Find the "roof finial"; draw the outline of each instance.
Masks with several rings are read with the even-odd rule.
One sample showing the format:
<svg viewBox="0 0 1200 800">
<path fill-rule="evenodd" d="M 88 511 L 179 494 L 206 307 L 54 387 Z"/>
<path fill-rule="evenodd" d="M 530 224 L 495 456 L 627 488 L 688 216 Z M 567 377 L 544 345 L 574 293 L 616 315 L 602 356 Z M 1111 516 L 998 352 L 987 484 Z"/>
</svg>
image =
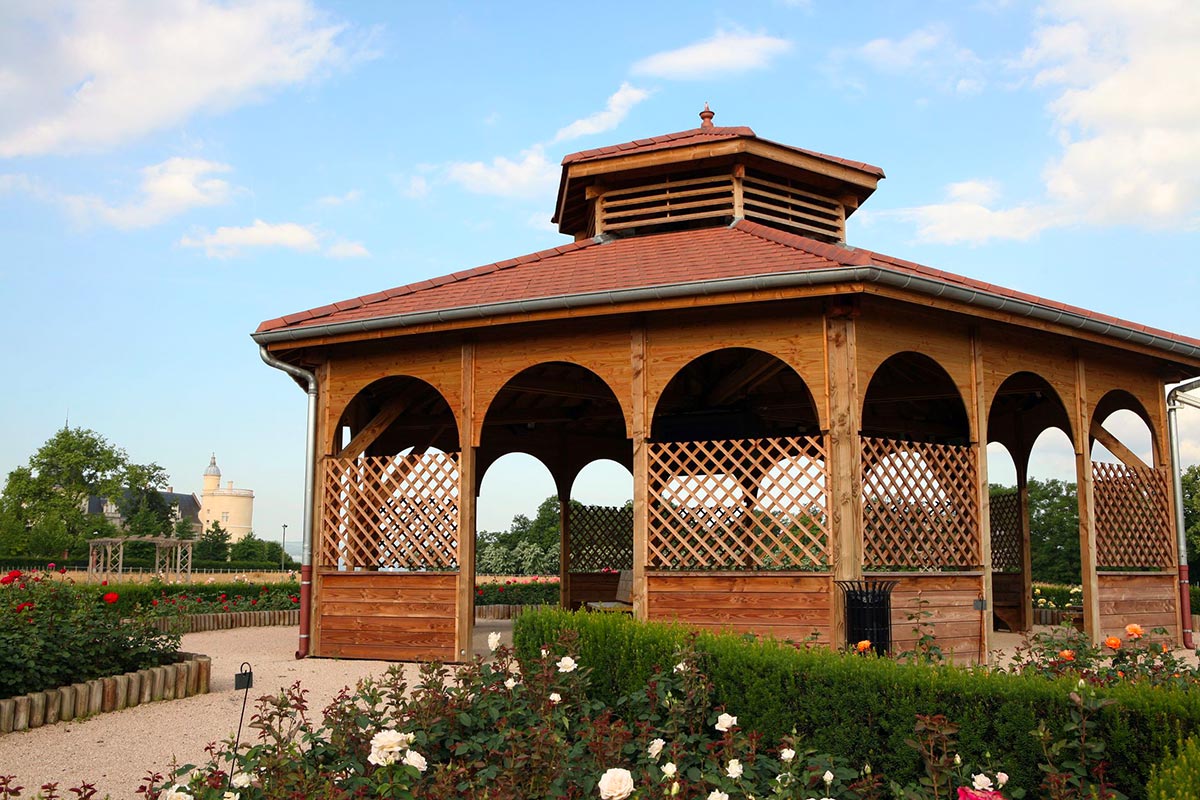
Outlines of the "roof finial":
<svg viewBox="0 0 1200 800">
<path fill-rule="evenodd" d="M 710 128 L 714 127 L 712 121 L 715 114 L 711 111 L 707 102 L 705 102 L 704 110 L 699 115 L 702 121 L 700 128 Z"/>
</svg>

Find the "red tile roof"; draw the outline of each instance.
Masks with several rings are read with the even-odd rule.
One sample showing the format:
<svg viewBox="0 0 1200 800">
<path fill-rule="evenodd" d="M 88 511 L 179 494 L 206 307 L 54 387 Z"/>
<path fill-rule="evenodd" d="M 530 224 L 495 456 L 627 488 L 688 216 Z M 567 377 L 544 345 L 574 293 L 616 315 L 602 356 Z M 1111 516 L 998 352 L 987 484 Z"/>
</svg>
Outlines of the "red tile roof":
<svg viewBox="0 0 1200 800">
<path fill-rule="evenodd" d="M 265 321 L 258 327 L 257 334 L 287 331 L 302 335 L 308 326 L 361 322 L 402 315 L 633 289 L 682 285 L 722 279 L 785 274 L 852 266 L 871 266 L 1018 301 L 1165 338 L 1192 347 L 1200 347 L 1200 340 L 1174 334 L 866 250 L 828 244 L 741 219 L 735 225 L 639 236 L 602 242 L 590 239 Z"/>
<path fill-rule="evenodd" d="M 751 128 L 743 126 L 733 127 L 698 127 L 697 128 L 568 154 L 561 162 L 564 167 L 572 164 L 659 150 L 684 147 L 718 141 L 746 138 L 759 139 Z M 778 143 L 763 139 L 758 140 L 782 149 L 806 155 L 873 174 L 881 178 L 885 176 L 881 167 Z"/>
</svg>

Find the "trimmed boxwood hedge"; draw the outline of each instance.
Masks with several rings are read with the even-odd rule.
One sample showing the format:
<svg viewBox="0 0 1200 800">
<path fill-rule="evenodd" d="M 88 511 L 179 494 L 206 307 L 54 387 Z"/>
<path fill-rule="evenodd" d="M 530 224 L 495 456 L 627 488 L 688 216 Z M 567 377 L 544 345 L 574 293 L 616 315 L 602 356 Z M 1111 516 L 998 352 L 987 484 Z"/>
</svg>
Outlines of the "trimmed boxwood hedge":
<svg viewBox="0 0 1200 800">
<path fill-rule="evenodd" d="M 981 764 L 986 753 L 1021 786 L 1034 787 L 1040 783 L 1041 746 L 1031 734 L 1041 720 L 1057 735 L 1070 716 L 1072 681 L 1010 675 L 947 665 L 933 667 L 905 664 L 886 659 L 848 655 L 819 648 L 804 650 L 787 643 L 729 634 L 699 633 L 695 645 L 715 689 L 715 698 L 747 728 L 761 732 L 770 746 L 795 727 L 806 747 L 845 756 L 859 766 L 865 761 L 902 783 L 918 779 L 923 772 L 917 753 L 904 742 L 911 737 L 916 714 L 941 713 L 960 725 L 959 751 L 968 763 Z M 514 644 L 521 657 L 534 658 L 542 644 L 555 643 L 566 629 L 577 631 L 580 662 L 591 669 L 592 697 L 613 706 L 619 697 L 644 686 L 657 667 L 670 669 L 675 653 L 691 633 L 683 626 L 636 622 L 625 615 L 538 610 L 521 615 L 514 624 Z M 1111 777 L 1130 798 L 1143 798 L 1152 762 L 1179 738 L 1200 731 L 1200 691 L 1122 685 L 1097 691 L 1117 702 L 1102 711 L 1102 735 L 1107 744 Z"/>
</svg>

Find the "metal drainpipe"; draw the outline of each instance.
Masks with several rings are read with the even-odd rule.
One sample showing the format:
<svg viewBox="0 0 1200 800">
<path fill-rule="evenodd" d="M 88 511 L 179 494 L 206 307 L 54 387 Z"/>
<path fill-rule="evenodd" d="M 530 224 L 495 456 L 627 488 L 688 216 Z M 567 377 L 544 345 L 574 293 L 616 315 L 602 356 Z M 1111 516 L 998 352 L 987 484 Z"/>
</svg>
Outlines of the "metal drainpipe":
<svg viewBox="0 0 1200 800">
<path fill-rule="evenodd" d="M 260 345 L 260 356 L 266 364 L 281 370 L 306 383 L 308 396 L 305 454 L 304 511 L 302 533 L 302 548 L 299 622 L 300 628 L 298 649 L 295 654 L 296 659 L 305 658 L 309 653 L 312 570 L 313 512 L 315 491 L 317 397 L 317 382 L 315 373 L 279 360 L 270 353 L 265 345 Z"/>
<path fill-rule="evenodd" d="M 1200 387 L 1200 377 L 1175 387 L 1167 395 L 1168 426 L 1172 476 L 1175 500 L 1175 518 L 1179 559 L 1179 572 L 1181 615 L 1183 623 L 1183 645 L 1189 649 L 1194 648 L 1190 596 L 1189 567 L 1187 561 L 1186 540 L 1180 466 L 1177 412 L 1184 405 L 1200 408 L 1200 403 L 1183 395 L 1187 392 Z"/>
</svg>

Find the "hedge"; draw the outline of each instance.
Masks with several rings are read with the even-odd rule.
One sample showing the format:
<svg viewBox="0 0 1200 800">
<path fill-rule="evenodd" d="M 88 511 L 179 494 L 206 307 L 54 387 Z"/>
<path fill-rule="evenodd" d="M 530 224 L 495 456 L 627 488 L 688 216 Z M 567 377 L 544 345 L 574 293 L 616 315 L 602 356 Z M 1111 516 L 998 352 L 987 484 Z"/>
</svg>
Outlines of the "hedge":
<svg viewBox="0 0 1200 800">
<path fill-rule="evenodd" d="M 117 594 L 116 608 L 123 614 L 132 614 L 138 607 L 149 610 L 156 599 L 161 605 L 164 598 L 187 598 L 213 604 L 212 613 L 221 612 L 224 604 L 230 604 L 232 610 L 255 610 L 284 609 L 292 607 L 290 598 L 299 594 L 299 585 L 296 581 L 267 584 L 236 582 L 177 584 L 145 583 L 124 583 L 110 581 L 104 584 L 94 583 L 77 583 L 79 590 L 100 596 L 112 592 Z M 232 607 L 234 598 L 240 598 L 236 609 Z M 199 613 L 194 607 L 187 613 Z M 157 615 L 162 615 L 166 609 L 159 609 Z M 251 600 L 256 601 L 252 608 L 249 604 Z"/>
<path fill-rule="evenodd" d="M 533 605 L 558 604 L 560 600 L 560 583 L 556 580 L 525 582 L 507 581 L 503 583 L 477 583 L 475 605 L 507 604 L 512 605 Z"/>
<path fill-rule="evenodd" d="M 1189 737 L 1186 742 L 1180 742 L 1176 753 L 1170 754 L 1161 762 L 1153 767 L 1147 787 L 1147 793 L 1150 800 L 1200 800 L 1200 739 Z"/>
<path fill-rule="evenodd" d="M 923 772 L 917 753 L 904 742 L 911 737 L 916 714 L 941 713 L 960 725 L 958 752 L 971 763 L 983 763 L 985 752 L 1020 785 L 1035 786 L 1040 782 L 1041 745 L 1030 734 L 1043 720 L 1057 739 L 1072 707 L 1068 694 L 1077 687 L 1073 679 L 1052 680 L 949 666 L 918 666 L 872 657 L 853 656 L 820 648 L 806 650 L 773 640 L 706 632 L 697 634 L 696 645 L 706 672 L 715 685 L 715 700 L 773 745 L 795 727 L 806 747 L 848 757 L 855 766 L 866 761 L 900 783 L 917 780 Z M 532 659 L 543 644 L 556 642 L 565 630 L 577 630 L 580 662 L 591 668 L 592 698 L 613 705 L 619 696 L 637 691 L 660 668 L 671 668 L 675 652 L 691 634 L 682 626 L 637 622 L 625 616 L 545 609 L 526 612 L 514 622 L 514 644 L 520 656 Z M 1096 691 L 1117 701 L 1102 712 L 1103 735 L 1112 767 L 1109 775 L 1130 798 L 1143 798 L 1153 754 L 1162 753 L 1181 737 L 1200 731 L 1200 692 L 1126 684 Z"/>
</svg>

